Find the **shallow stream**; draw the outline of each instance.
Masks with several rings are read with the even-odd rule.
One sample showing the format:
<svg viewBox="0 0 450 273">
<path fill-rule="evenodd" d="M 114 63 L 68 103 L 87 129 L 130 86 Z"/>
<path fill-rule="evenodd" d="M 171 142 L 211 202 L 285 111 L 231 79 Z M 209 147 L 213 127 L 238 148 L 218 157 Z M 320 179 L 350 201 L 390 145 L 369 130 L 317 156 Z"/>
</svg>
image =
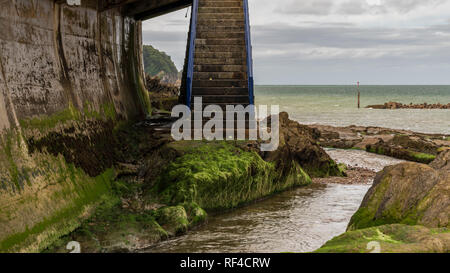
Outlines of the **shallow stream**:
<svg viewBox="0 0 450 273">
<path fill-rule="evenodd" d="M 334 237 L 344 232 L 351 217 L 358 208 L 366 192 L 370 188 L 369 184 L 348 185 L 334 184 L 313 184 L 309 186 L 295 189 L 271 197 L 267 199 L 227 213 L 210 217 L 208 223 L 190 232 L 186 235 L 163 242 L 145 252 L 171 253 L 231 253 L 254 252 L 274 253 L 281 252 L 306 252 L 313 251 Z M 401 161 L 387 157 L 354 150 L 345 150 L 327 149 L 330 156 L 338 162 L 346 163 L 355 166 L 373 169 L 377 171 L 388 165 L 396 164 Z"/>
</svg>

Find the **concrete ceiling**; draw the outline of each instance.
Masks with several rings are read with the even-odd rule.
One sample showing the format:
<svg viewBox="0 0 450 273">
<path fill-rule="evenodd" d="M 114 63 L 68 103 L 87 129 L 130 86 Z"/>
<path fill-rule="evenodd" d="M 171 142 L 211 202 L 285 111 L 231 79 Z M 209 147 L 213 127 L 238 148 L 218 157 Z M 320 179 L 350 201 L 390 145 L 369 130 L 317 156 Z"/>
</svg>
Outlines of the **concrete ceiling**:
<svg viewBox="0 0 450 273">
<path fill-rule="evenodd" d="M 116 7 L 120 7 L 124 15 L 128 16 L 133 17 L 137 20 L 144 20 L 159 16 L 164 14 L 184 8 L 192 5 L 192 0 L 108 0 L 104 1 L 104 9 Z"/>
</svg>

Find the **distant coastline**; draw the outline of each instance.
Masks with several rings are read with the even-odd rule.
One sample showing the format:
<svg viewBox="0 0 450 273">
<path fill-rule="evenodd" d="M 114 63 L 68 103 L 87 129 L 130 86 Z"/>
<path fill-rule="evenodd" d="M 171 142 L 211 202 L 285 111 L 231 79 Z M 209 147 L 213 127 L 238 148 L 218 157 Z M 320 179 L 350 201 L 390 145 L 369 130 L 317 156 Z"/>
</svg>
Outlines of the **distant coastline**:
<svg viewBox="0 0 450 273">
<path fill-rule="evenodd" d="M 366 106 L 366 108 L 379 109 L 431 109 L 450 109 L 450 103 L 444 104 L 439 103 L 431 104 L 426 103 L 416 104 L 411 103 L 409 104 L 405 104 L 397 102 L 388 102 L 381 105 L 372 105 Z"/>
<path fill-rule="evenodd" d="M 281 111 L 287 111 L 293 119 L 303 124 L 319 124 L 343 127 L 352 125 L 369 126 L 409 130 L 424 133 L 450 134 L 448 123 L 449 108 L 445 109 L 435 109 L 428 111 L 420 109 L 404 109 L 396 111 L 386 111 L 363 108 L 368 105 L 380 105 L 386 102 L 394 101 L 407 105 L 412 104 L 419 105 L 425 102 L 429 105 L 436 104 L 446 104 L 450 102 L 450 86 L 372 86 L 360 85 L 361 99 L 361 109 L 357 109 L 357 86 L 351 86 L 275 86 L 265 86 L 257 85 L 255 89 L 256 105 L 279 105 Z"/>
</svg>

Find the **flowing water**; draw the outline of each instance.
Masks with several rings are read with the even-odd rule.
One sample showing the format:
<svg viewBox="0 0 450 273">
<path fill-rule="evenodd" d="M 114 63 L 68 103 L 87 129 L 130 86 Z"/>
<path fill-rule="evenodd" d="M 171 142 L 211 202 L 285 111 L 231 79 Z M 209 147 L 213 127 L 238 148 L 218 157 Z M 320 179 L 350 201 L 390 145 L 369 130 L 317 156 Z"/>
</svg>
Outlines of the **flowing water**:
<svg viewBox="0 0 450 273">
<path fill-rule="evenodd" d="M 359 125 L 364 126 L 376 126 L 397 129 L 405 129 L 418 132 L 450 134 L 450 109 L 435 109 L 431 110 L 415 109 L 384 110 L 366 109 L 366 105 L 384 104 L 385 102 L 394 101 L 406 104 L 435 103 L 445 104 L 450 103 L 450 86 L 361 86 L 361 109 L 357 109 L 357 90 L 355 86 L 256 86 L 255 91 L 256 103 L 264 105 L 280 105 L 280 110 L 288 112 L 291 118 L 305 124 L 321 124 L 339 126 Z"/>
<path fill-rule="evenodd" d="M 365 194 L 369 188 L 370 184 L 351 185 L 329 184 L 312 184 L 312 185 L 287 191 L 246 207 L 237 209 L 228 213 L 210 217 L 208 223 L 190 232 L 184 236 L 175 238 L 157 245 L 145 252 L 172 253 L 231 253 L 260 252 L 272 253 L 283 252 L 308 252 L 317 249 L 327 241 L 344 232 L 351 217 L 358 208 Z M 328 149 L 329 154 L 338 162 L 350 162 L 354 160 L 359 161 L 359 166 L 378 170 L 385 166 L 395 164 L 402 161 L 379 155 L 369 154 L 363 151 Z"/>
</svg>

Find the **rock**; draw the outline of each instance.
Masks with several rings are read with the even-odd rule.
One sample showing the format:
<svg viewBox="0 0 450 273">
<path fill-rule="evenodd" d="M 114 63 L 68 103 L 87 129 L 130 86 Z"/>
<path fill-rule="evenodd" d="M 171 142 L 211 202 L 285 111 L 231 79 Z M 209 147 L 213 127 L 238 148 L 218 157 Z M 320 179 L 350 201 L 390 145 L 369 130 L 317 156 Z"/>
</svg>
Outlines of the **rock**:
<svg viewBox="0 0 450 273">
<path fill-rule="evenodd" d="M 440 153 L 436 159 L 431 163 L 430 162 L 430 167 L 434 168 L 435 169 L 447 171 L 450 171 L 450 150 L 447 149 Z"/>
<path fill-rule="evenodd" d="M 288 113 L 284 112 L 279 114 L 280 122 L 280 144 L 278 150 L 274 152 L 269 152 L 263 158 L 270 161 L 279 160 L 284 157 L 289 157 L 282 160 L 286 161 L 293 160 L 299 163 L 302 168 L 312 177 L 344 176 L 337 165 L 321 147 L 316 140 L 320 134 L 317 129 L 302 125 L 295 121 L 289 119 Z"/>
<path fill-rule="evenodd" d="M 310 184 L 311 180 L 307 173 L 303 171 L 301 165 L 285 155 L 275 158 L 270 162 L 264 161 L 253 147 L 236 144 L 230 141 L 199 142 L 195 141 L 178 141 L 166 145 L 164 149 L 169 153 L 170 149 L 179 156 L 166 166 L 160 176 L 156 180 L 155 185 L 149 192 L 162 203 L 169 205 L 176 205 L 194 202 L 207 211 L 221 211 L 235 208 L 240 205 L 246 204 L 292 187 Z"/>
<path fill-rule="evenodd" d="M 380 109 L 386 109 L 385 106 L 386 105 L 369 105 L 364 108 Z"/>
<path fill-rule="evenodd" d="M 404 163 L 393 166 L 386 167 L 383 171 L 378 173 L 372 186 L 366 195 L 359 209 L 351 219 L 346 233 L 336 237 L 316 251 L 322 253 L 367 253 L 375 250 L 384 253 L 418 253 L 431 252 L 448 253 L 450 249 L 450 226 L 449 222 L 450 210 L 450 174 L 448 164 L 450 151 L 446 150 L 440 154 L 429 166 L 416 163 Z"/>
<path fill-rule="evenodd" d="M 375 153 L 401 159 L 427 164 L 433 161 L 436 157 L 437 152 L 438 148 L 434 146 L 430 145 L 424 141 L 415 141 L 406 136 L 401 137 L 407 139 L 403 143 L 399 143 L 397 136 L 391 141 L 386 142 L 380 139 L 376 143 L 372 144 L 366 144 L 366 151 L 368 152 Z"/>
<path fill-rule="evenodd" d="M 146 86 L 149 93 L 151 103 L 153 108 L 160 109 L 168 111 L 171 111 L 173 107 L 177 105 L 179 101 L 180 88 L 174 85 L 170 84 L 164 83 L 157 77 L 152 77 L 146 74 Z"/>
<path fill-rule="evenodd" d="M 364 199 L 359 209 L 352 218 L 348 226 L 348 230 L 354 230 L 369 227 L 395 223 L 399 223 L 411 225 L 421 225 L 429 227 L 449 227 L 450 205 L 450 174 L 448 170 L 442 169 L 437 170 L 427 165 L 415 163 L 402 163 L 397 165 L 387 167 L 376 176 L 373 186 L 369 190 Z M 438 161 L 432 165 L 442 165 Z"/>
<path fill-rule="evenodd" d="M 169 236 L 173 236 L 183 234 L 188 230 L 189 224 L 188 217 L 185 208 L 182 206 L 175 206 L 171 207 L 166 207 L 159 209 L 156 213 L 156 221 L 168 232 Z"/>
<path fill-rule="evenodd" d="M 370 105 L 365 108 L 380 109 L 450 109 L 450 103 L 446 104 L 439 104 L 441 103 L 433 104 L 424 103 L 420 104 L 415 104 L 409 103 L 411 104 L 406 104 L 395 102 L 388 102 L 382 105 Z"/>
<path fill-rule="evenodd" d="M 411 161 L 428 164 L 435 159 L 437 154 L 445 150 L 450 149 L 450 138 L 448 135 L 436 134 L 426 134 L 403 130 L 374 127 L 349 126 L 345 127 L 337 127 L 322 125 L 311 125 L 311 127 L 319 131 L 320 135 L 317 139 L 322 147 L 331 147 L 341 149 L 351 149 L 351 148 L 364 150 L 371 152 Z"/>
<path fill-rule="evenodd" d="M 351 147 L 357 148 L 363 150 L 365 150 L 368 145 L 373 145 L 377 144 L 380 140 L 380 138 L 378 137 L 371 137 L 367 136 L 369 137 L 364 137 L 362 141 L 357 143 Z"/>
<path fill-rule="evenodd" d="M 314 252 L 321 253 L 368 253 L 379 250 L 379 253 L 448 253 L 450 250 L 450 230 L 446 228 L 432 229 L 420 226 L 412 226 L 396 224 L 392 224 L 352 231 L 347 232 L 330 240 L 323 246 Z"/>
<path fill-rule="evenodd" d="M 356 167 L 349 167 L 351 168 L 346 168 L 345 172 L 346 176 L 344 177 L 338 177 L 318 178 L 314 178 L 312 183 L 329 184 L 342 184 L 346 185 L 355 184 L 372 184 L 374 177 L 375 179 L 376 172 L 368 169 Z M 338 165 L 342 166 L 341 164 Z"/>
</svg>

